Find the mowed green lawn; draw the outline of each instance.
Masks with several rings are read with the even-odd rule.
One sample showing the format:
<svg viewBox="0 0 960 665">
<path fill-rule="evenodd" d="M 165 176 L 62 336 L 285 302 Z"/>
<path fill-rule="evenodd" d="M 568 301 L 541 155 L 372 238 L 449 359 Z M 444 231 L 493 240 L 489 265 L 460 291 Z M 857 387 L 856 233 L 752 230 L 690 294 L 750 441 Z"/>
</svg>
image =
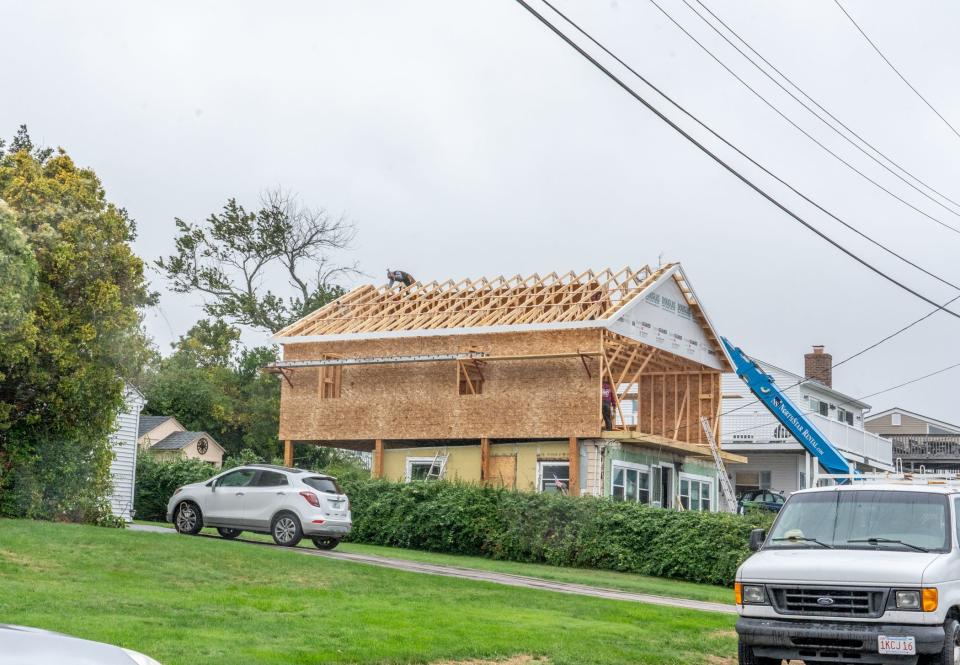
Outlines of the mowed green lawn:
<svg viewBox="0 0 960 665">
<path fill-rule="evenodd" d="M 403 572 L 219 540 L 25 521 L 0 520 L 0 618 L 5 622 L 37 626 L 142 650 L 167 665 L 217 663 L 234 665 L 348 663 L 428 663 L 482 658 L 494 660 L 523 654 L 546 658 L 551 664 L 620 663 L 721 663 L 735 654 L 734 617 L 510 587 L 472 581 Z"/>
<path fill-rule="evenodd" d="M 447 565 L 486 571 L 531 577 L 553 581 L 588 585 L 624 591 L 729 604 L 733 603 L 733 588 L 610 571 L 572 568 L 497 560 L 474 556 L 456 555 L 355 543 L 342 543 L 335 551 L 374 555 L 431 564 Z M 240 538 L 268 542 L 273 542 L 270 536 L 246 532 Z M 172 528 L 171 524 L 160 522 L 137 521 L 138 523 Z M 300 547 L 315 549 L 309 540 L 303 540 Z M 216 529 L 208 528 L 203 533 L 216 536 Z"/>
</svg>

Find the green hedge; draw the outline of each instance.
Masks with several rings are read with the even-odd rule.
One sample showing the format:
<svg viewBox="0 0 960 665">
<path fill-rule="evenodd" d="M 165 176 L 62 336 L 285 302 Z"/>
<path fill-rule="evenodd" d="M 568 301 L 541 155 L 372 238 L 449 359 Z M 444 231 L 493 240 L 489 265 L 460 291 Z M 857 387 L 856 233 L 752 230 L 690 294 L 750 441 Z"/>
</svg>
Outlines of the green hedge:
<svg viewBox="0 0 960 665">
<path fill-rule="evenodd" d="M 732 585 L 738 565 L 749 555 L 747 544 L 751 528 L 769 526 L 766 516 L 672 511 L 606 499 L 565 497 L 560 495 L 526 493 L 474 485 L 441 482 L 393 483 L 385 481 L 363 480 L 344 483 L 352 505 L 354 524 L 351 541 L 459 554 L 480 555 L 498 559 L 620 571 L 713 584 Z"/>
<path fill-rule="evenodd" d="M 171 461 L 161 461 L 149 454 L 139 454 L 137 461 L 134 511 L 134 518 L 142 520 L 165 521 L 167 503 L 175 490 L 182 485 L 202 481 L 216 474 L 218 470 L 211 464 L 200 460 L 190 459 Z"/>
</svg>

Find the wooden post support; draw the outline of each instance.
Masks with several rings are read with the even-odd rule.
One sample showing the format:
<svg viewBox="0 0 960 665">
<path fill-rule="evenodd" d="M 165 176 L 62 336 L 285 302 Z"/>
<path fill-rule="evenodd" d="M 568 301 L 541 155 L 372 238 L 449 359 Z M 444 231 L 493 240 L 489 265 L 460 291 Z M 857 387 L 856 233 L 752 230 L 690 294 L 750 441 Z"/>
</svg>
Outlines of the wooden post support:
<svg viewBox="0 0 960 665">
<path fill-rule="evenodd" d="M 489 483 L 491 479 L 490 466 L 490 440 L 486 437 L 482 437 L 480 440 L 480 448 L 481 466 L 480 473 L 481 483 Z"/>
<path fill-rule="evenodd" d="M 569 496 L 580 496 L 580 460 L 578 440 L 576 437 L 569 437 L 569 485 L 568 492 Z"/>
<path fill-rule="evenodd" d="M 382 439 L 376 439 L 372 463 L 372 478 L 382 478 L 384 472 L 383 468 L 384 454 L 384 444 Z"/>
<path fill-rule="evenodd" d="M 294 467 L 294 453 L 293 455 L 294 446 L 293 441 L 289 440 L 284 440 L 284 465 L 287 467 Z"/>
</svg>

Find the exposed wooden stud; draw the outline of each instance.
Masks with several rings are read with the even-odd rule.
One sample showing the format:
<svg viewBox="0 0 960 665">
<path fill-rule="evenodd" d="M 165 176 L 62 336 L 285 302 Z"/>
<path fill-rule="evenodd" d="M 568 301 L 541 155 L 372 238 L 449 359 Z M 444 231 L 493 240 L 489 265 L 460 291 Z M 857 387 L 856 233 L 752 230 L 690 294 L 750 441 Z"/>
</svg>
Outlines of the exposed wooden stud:
<svg viewBox="0 0 960 665">
<path fill-rule="evenodd" d="M 284 440 L 284 466 L 289 467 L 294 467 L 294 446 L 293 441 L 289 440 Z"/>
<path fill-rule="evenodd" d="M 684 411 L 687 406 L 689 392 L 684 392 L 683 399 L 676 414 L 676 420 L 672 438 L 677 441 L 679 433 L 681 421 L 684 415 Z"/>
<path fill-rule="evenodd" d="M 569 479 L 568 494 L 571 496 L 580 496 L 580 461 L 578 439 L 575 437 L 570 437 L 568 441 L 569 473 Z"/>
<path fill-rule="evenodd" d="M 376 439 L 373 453 L 372 466 L 372 478 L 382 478 L 384 474 L 383 462 L 384 460 L 384 444 L 383 439 Z"/>
<path fill-rule="evenodd" d="M 491 483 L 490 456 L 490 440 L 487 436 L 480 439 L 480 446 L 481 466 L 480 473 L 481 483 Z"/>
</svg>

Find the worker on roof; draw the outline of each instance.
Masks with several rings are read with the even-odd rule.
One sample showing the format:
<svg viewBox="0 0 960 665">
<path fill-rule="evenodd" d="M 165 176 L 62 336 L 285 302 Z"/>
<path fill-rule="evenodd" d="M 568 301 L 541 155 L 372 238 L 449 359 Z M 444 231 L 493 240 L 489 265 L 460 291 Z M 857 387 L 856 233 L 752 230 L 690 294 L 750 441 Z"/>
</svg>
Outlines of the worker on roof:
<svg viewBox="0 0 960 665">
<path fill-rule="evenodd" d="M 604 381 L 601 388 L 602 406 L 602 412 L 605 430 L 612 430 L 612 418 L 613 410 L 617 397 L 612 385 L 608 381 Z"/>
<path fill-rule="evenodd" d="M 392 288 L 395 283 L 400 283 L 406 287 L 413 285 L 416 281 L 413 276 L 406 272 L 401 270 L 393 270 L 387 269 L 387 277 L 389 281 L 388 288 Z"/>
</svg>

